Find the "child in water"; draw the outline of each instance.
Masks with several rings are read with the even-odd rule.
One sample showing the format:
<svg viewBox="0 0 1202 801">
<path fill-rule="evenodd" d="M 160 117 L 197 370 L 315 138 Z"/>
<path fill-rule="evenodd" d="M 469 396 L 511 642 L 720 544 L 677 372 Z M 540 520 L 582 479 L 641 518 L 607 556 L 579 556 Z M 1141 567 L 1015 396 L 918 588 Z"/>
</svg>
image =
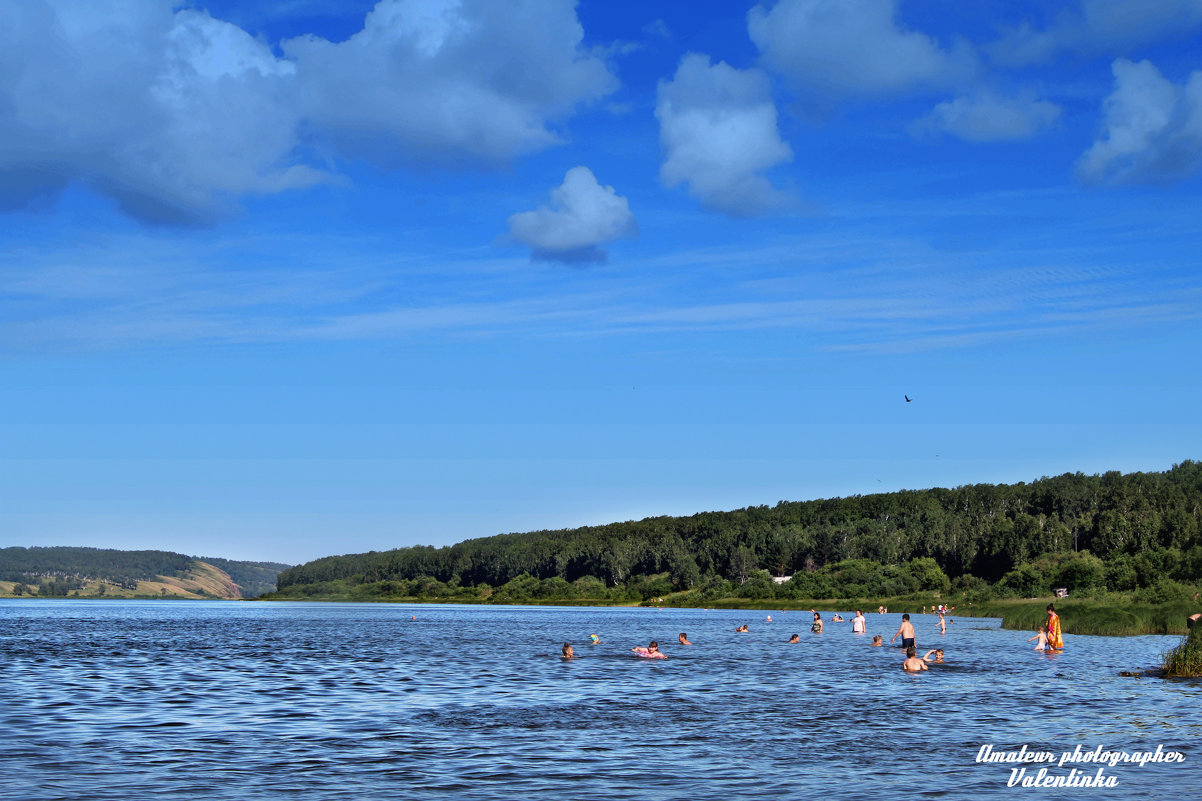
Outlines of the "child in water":
<svg viewBox="0 0 1202 801">
<path fill-rule="evenodd" d="M 795 644 L 800 642 L 798 634 L 792 634 L 787 643 Z"/>
<path fill-rule="evenodd" d="M 917 658 L 915 647 L 911 645 L 906 648 L 906 658 L 903 664 L 903 670 L 910 672 L 916 672 L 928 670 L 927 663 L 922 659 Z"/>
<path fill-rule="evenodd" d="M 566 660 L 570 660 L 574 658 L 574 650 L 573 646 L 568 643 L 564 643 L 562 649 L 562 658 Z"/>
<path fill-rule="evenodd" d="M 944 653 L 943 649 L 931 649 L 923 656 L 923 661 L 938 664 L 944 664 Z M 933 653 L 935 657 L 934 660 L 930 658 Z"/>
<path fill-rule="evenodd" d="M 874 635 L 872 642 L 869 644 L 872 646 L 876 646 L 883 647 L 884 645 L 883 639 L 882 635 Z"/>
<path fill-rule="evenodd" d="M 1026 640 L 1029 642 L 1033 640 L 1038 641 L 1034 649 L 1038 651 L 1042 651 L 1047 649 L 1047 643 L 1046 626 L 1042 625 L 1039 625 L 1035 636 Z"/>
<path fill-rule="evenodd" d="M 651 641 L 648 647 L 637 647 L 630 649 L 639 656 L 645 658 L 653 658 L 664 659 L 668 657 L 661 652 L 660 653 L 657 641 Z"/>
</svg>

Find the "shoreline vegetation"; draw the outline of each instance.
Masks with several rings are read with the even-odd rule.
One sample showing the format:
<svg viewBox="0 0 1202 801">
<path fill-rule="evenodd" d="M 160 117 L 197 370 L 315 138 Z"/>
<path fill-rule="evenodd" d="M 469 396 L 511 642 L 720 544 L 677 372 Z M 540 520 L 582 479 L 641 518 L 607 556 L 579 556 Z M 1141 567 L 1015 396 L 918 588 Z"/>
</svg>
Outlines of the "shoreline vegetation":
<svg viewBox="0 0 1202 801">
<path fill-rule="evenodd" d="M 908 613 L 933 622 L 939 617 L 933 610 L 941 602 L 953 607 L 947 619 L 1000 618 L 1002 629 L 1032 632 L 1047 619 L 1046 605 L 1054 602 L 1068 634 L 1106 636 L 1177 635 L 1187 634 L 1186 617 L 1202 609 L 1202 605 L 1191 601 L 1156 604 L 1134 603 L 1128 598 L 1117 596 L 1109 600 L 1057 598 L 1053 597 L 1003 600 L 975 603 L 937 595 L 921 598 L 816 599 L 804 600 L 752 600 L 736 597 L 710 599 L 704 603 L 692 603 L 694 599 L 666 596 L 662 600 L 622 601 L 599 598 L 553 598 L 509 600 L 449 596 L 436 598 L 417 596 L 370 597 L 353 593 L 326 594 L 301 597 L 270 593 L 250 600 L 279 602 L 300 601 L 340 603 L 353 602 L 443 605 L 448 604 L 483 605 L 508 604 L 528 606 L 678 608 L 794 612 L 853 612 L 858 609 L 872 616 L 882 605 L 891 613 Z"/>
<path fill-rule="evenodd" d="M 1202 626 L 1196 625 L 1191 629 L 1182 643 L 1164 655 L 1162 661 L 1163 676 L 1167 678 L 1191 678 L 1202 677 Z"/>
</svg>

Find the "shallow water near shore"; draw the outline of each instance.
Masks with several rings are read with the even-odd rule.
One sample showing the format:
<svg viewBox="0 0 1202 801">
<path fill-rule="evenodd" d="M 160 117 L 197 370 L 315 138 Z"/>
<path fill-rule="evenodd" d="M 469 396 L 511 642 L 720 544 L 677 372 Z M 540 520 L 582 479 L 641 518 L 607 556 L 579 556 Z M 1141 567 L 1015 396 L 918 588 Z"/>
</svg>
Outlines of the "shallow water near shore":
<svg viewBox="0 0 1202 801">
<path fill-rule="evenodd" d="M 608 797 L 636 793 L 671 799 L 794 798 L 864 799 L 1002 797 L 1168 799 L 1202 793 L 1202 681 L 1119 677 L 1119 671 L 1151 667 L 1180 637 L 1115 638 L 1066 635 L 1066 650 L 1055 657 L 1033 652 L 1030 633 L 999 630 L 997 620 L 960 618 L 940 637 L 933 616 L 914 615 L 920 651 L 943 646 L 949 663 L 914 676 L 903 673 L 897 648 L 873 648 L 846 623 L 827 623 L 823 635 L 809 635 L 811 614 L 731 610 L 198 602 L 137 602 L 0 600 L 0 659 L 5 673 L 0 708 L 0 800 L 169 797 L 185 799 L 483 799 Z M 975 761 L 984 744 L 998 752 L 1086 750 L 1182 752 L 1184 763 L 1103 766 L 1115 788 L 1007 788 L 1013 765 Z M 894 635 L 901 615 L 871 613 L 868 634 Z M 669 660 L 640 660 L 628 649 L 656 638 Z M 1097 764 L 1052 765 L 1049 774 L 1068 777 L 1072 767 L 1094 776 Z M 573 643 L 578 660 L 559 659 L 562 643 Z M 695 645 L 676 644 L 682 630 Z"/>
</svg>

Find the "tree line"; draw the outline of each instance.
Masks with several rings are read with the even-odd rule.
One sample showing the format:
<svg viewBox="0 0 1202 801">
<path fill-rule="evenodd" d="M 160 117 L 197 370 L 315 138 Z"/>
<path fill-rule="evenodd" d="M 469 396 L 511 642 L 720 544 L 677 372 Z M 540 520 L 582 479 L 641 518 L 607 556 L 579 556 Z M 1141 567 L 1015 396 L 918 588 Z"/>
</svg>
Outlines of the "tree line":
<svg viewBox="0 0 1202 801">
<path fill-rule="evenodd" d="M 1188 585 L 1202 576 L 1202 464 L 1188 460 L 1164 472 L 1088 475 L 1076 473 L 1010 485 L 983 484 L 796 502 L 680 517 L 661 517 L 571 529 L 508 534 L 468 540 L 447 547 L 416 546 L 381 552 L 327 557 L 285 570 L 276 579 L 280 591 L 288 595 L 316 595 L 334 587 L 387 587 L 380 594 L 406 594 L 413 597 L 507 596 L 506 586 L 515 592 L 562 593 L 601 592 L 603 597 L 691 592 L 765 593 L 761 597 L 864 597 L 916 591 L 913 576 L 922 589 L 941 587 L 1033 595 L 1057 586 L 1080 590 L 1144 590 L 1166 580 Z M 793 576 L 787 583 L 774 582 L 771 577 Z"/>
</svg>

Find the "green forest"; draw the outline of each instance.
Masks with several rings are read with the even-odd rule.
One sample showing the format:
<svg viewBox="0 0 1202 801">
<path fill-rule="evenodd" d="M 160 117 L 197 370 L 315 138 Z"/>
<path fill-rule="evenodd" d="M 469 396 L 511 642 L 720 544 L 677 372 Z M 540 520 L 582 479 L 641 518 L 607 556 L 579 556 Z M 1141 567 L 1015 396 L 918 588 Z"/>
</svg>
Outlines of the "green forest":
<svg viewBox="0 0 1202 801">
<path fill-rule="evenodd" d="M 289 565 L 275 563 L 234 561 L 220 558 L 194 557 L 172 552 L 149 550 L 134 551 L 80 547 L 0 547 L 0 581 L 16 582 L 18 588 L 37 587 L 39 597 L 64 597 L 71 591 L 82 587 L 85 580 L 100 579 L 121 587 L 136 588 L 139 581 L 150 581 L 162 576 L 180 576 L 192 569 L 197 561 L 205 562 L 226 572 L 248 598 L 275 590 L 276 575 Z"/>
<path fill-rule="evenodd" d="M 505 534 L 439 547 L 422 546 L 323 558 L 281 572 L 272 598 L 424 599 L 508 603 L 559 601 L 636 602 L 663 598 L 665 604 L 696 605 L 723 598 L 768 601 L 899 597 L 917 593 L 949 594 L 975 601 L 1042 596 L 1062 587 L 1075 597 L 1100 597 L 1119 592 L 1138 602 L 1160 604 L 1194 599 L 1202 573 L 1202 464 L 1187 460 L 1163 472 L 1069 474 L 1009 485 L 982 484 L 795 502 L 561 530 Z"/>
</svg>

